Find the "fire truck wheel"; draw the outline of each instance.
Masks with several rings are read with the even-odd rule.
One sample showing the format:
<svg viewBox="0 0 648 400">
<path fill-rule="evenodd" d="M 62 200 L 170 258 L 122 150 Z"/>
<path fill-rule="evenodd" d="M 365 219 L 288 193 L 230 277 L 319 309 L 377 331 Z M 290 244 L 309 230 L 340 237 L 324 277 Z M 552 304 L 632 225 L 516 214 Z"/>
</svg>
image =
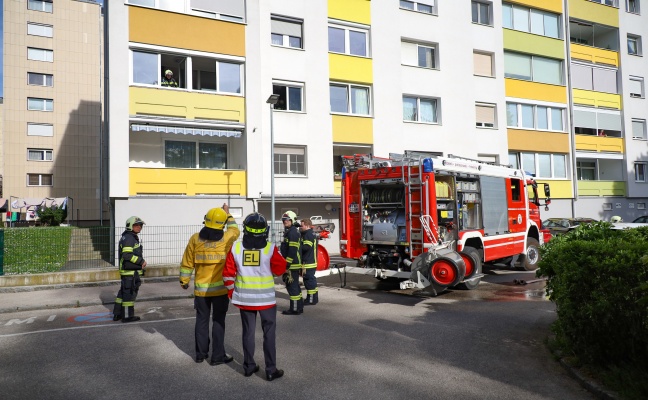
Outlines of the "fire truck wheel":
<svg viewBox="0 0 648 400">
<path fill-rule="evenodd" d="M 481 258 L 477 249 L 468 246 L 464 247 L 463 251 L 459 253 L 463 260 L 466 265 L 465 280 L 471 277 L 475 274 L 481 272 Z"/>
<path fill-rule="evenodd" d="M 532 238 L 528 238 L 527 242 L 528 244 L 524 256 L 524 258 L 520 264 L 526 271 L 533 271 L 537 269 L 540 258 L 539 247 L 539 243 L 536 239 Z"/>
<path fill-rule="evenodd" d="M 459 267 L 456 262 L 448 258 L 443 257 L 443 258 L 436 259 L 430 267 L 430 277 L 433 282 L 445 288 L 449 286 L 455 286 L 462 277 L 460 277 Z"/>
</svg>

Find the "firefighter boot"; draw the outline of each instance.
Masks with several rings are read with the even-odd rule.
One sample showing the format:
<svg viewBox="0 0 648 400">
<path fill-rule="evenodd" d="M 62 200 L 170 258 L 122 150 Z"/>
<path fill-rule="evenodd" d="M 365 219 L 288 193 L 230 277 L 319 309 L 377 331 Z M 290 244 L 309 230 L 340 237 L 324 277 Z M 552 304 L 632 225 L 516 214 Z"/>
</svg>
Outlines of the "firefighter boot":
<svg viewBox="0 0 648 400">
<path fill-rule="evenodd" d="M 316 305 L 318 302 L 318 293 L 316 292 L 312 294 L 307 294 L 307 296 L 304 303 L 305 306 L 312 305 Z"/>
<path fill-rule="evenodd" d="M 297 302 L 297 312 L 300 314 L 304 313 L 303 312 L 304 302 L 303 298 L 300 298 Z"/>
<path fill-rule="evenodd" d="M 287 310 L 282 311 L 283 316 L 284 315 L 298 315 L 302 313 L 303 311 L 303 300 L 296 301 L 294 300 L 290 300 L 290 308 Z M 300 309 L 298 305 L 299 302 L 302 302 L 302 308 Z"/>
</svg>

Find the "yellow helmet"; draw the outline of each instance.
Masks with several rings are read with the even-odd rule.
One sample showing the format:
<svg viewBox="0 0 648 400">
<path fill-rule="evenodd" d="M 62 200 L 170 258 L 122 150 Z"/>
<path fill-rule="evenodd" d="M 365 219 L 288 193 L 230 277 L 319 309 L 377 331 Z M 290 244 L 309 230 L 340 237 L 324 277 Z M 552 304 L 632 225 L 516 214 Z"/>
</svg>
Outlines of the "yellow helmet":
<svg viewBox="0 0 648 400">
<path fill-rule="evenodd" d="M 227 213 L 221 208 L 211 208 L 207 213 L 204 218 L 204 225 L 209 228 L 222 230 L 224 228 L 227 218 Z"/>
<path fill-rule="evenodd" d="M 281 216 L 282 221 L 285 220 L 290 220 L 293 224 L 296 222 L 297 216 L 293 211 L 287 211 Z"/>
<path fill-rule="evenodd" d="M 169 75 L 167 74 L 173 75 L 173 72 L 169 69 L 168 68 L 165 72 L 165 75 Z"/>
</svg>

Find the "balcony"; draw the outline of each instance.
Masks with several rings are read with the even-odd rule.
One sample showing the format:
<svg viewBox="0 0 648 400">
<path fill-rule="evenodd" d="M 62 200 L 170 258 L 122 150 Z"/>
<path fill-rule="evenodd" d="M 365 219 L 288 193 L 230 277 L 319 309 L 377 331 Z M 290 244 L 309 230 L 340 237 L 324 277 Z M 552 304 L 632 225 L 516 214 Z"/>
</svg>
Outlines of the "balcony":
<svg viewBox="0 0 648 400">
<path fill-rule="evenodd" d="M 187 196 L 208 195 L 227 195 L 246 196 L 246 172 L 242 170 L 213 170 L 191 169 L 155 168 L 138 168 L 130 167 L 129 172 L 129 196 L 144 195 L 183 195 Z"/>
<path fill-rule="evenodd" d="M 623 138 L 593 136 L 577 134 L 575 138 L 576 149 L 584 151 L 603 152 L 608 152 L 623 153 Z"/>
<path fill-rule="evenodd" d="M 624 196 L 626 192 L 626 185 L 624 181 L 592 181 L 578 180 L 578 196 Z"/>
<path fill-rule="evenodd" d="M 571 58 L 577 60 L 581 60 L 592 63 L 610 65 L 618 67 L 619 65 L 619 53 L 616 51 L 609 50 L 588 46 L 572 43 L 570 47 Z"/>
</svg>

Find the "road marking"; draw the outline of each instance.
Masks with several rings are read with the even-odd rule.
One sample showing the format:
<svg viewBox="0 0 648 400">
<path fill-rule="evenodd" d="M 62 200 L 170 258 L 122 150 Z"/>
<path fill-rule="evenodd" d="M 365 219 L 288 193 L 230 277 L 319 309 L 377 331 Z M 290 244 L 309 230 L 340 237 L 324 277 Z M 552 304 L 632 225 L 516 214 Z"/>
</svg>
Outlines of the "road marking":
<svg viewBox="0 0 648 400">
<path fill-rule="evenodd" d="M 51 322 L 55 320 L 54 319 L 56 318 L 56 315 L 51 315 L 47 320 L 47 322 Z"/>
</svg>

